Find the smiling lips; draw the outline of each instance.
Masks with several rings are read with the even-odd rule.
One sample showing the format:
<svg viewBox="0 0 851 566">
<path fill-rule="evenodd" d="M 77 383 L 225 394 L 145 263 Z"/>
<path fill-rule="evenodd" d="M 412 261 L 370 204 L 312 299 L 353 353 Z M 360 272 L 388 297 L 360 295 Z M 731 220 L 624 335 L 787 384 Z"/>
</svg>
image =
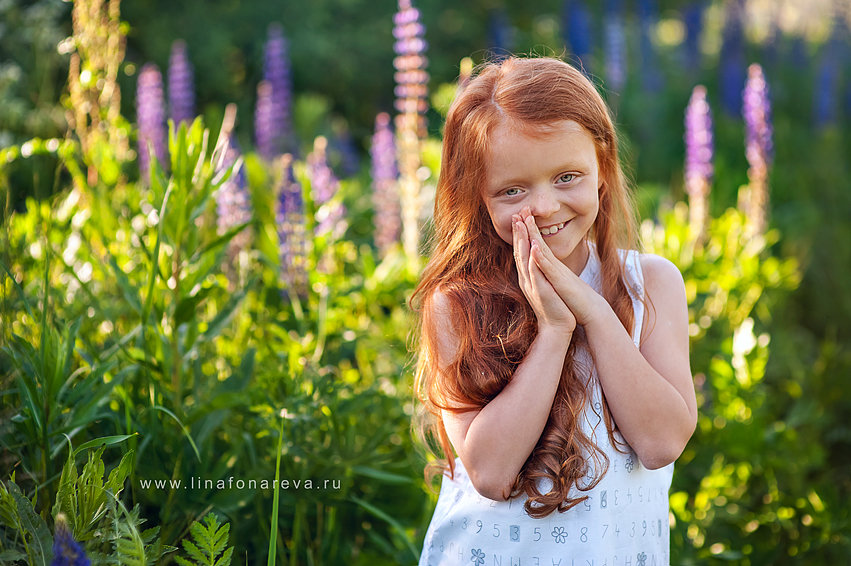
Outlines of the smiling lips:
<svg viewBox="0 0 851 566">
<path fill-rule="evenodd" d="M 546 236 L 555 234 L 563 228 L 568 222 L 560 222 L 562 223 L 552 225 L 547 227 L 539 228 L 541 235 Z"/>
</svg>

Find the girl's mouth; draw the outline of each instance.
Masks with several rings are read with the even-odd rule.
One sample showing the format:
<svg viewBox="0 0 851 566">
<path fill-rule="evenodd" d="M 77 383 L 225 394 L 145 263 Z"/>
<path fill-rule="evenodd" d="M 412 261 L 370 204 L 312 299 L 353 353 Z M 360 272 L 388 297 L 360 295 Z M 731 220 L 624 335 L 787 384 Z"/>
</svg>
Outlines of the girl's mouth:
<svg viewBox="0 0 851 566">
<path fill-rule="evenodd" d="M 559 232 L 568 222 L 561 222 L 561 223 L 549 226 L 549 227 L 540 228 L 539 230 L 542 236 L 548 236 L 553 235 Z"/>
</svg>

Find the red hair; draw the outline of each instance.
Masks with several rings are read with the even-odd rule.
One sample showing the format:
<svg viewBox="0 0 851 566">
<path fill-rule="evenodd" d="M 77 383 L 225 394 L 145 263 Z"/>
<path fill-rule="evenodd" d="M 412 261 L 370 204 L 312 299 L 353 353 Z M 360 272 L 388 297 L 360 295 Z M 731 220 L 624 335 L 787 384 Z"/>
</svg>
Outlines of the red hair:
<svg viewBox="0 0 851 566">
<path fill-rule="evenodd" d="M 440 176 L 436 188 L 432 253 L 411 301 L 412 308 L 420 311 L 418 357 L 415 387 L 420 404 L 415 422 L 428 447 L 446 460 L 427 466 L 426 476 L 431 481 L 438 470 L 454 475 L 453 451 L 441 419 L 441 410 L 460 412 L 480 409 L 502 391 L 525 356 L 537 332 L 536 317 L 520 288 L 511 246 L 496 234 L 482 198 L 483 181 L 487 176 L 489 138 L 503 120 L 531 132 L 546 133 L 553 123 L 570 119 L 585 128 L 594 140 L 600 175 L 599 212 L 590 234 L 601 262 L 602 292 L 626 329 L 632 334 L 634 313 L 618 249 L 636 248 L 636 221 L 618 156 L 616 133 L 607 106 L 591 82 L 583 74 L 561 60 L 549 58 L 510 58 L 485 65 L 453 101 L 446 119 Z M 533 516 L 544 516 L 556 510 L 565 511 L 588 497 L 570 497 L 572 487 L 585 491 L 597 484 L 609 466 L 606 456 L 581 429 L 578 419 L 589 399 L 587 385 L 591 367 L 581 367 L 574 353 L 588 342 L 578 327 L 563 366 L 562 375 L 544 432 L 517 477 L 511 495 L 527 494 L 526 511 Z M 437 332 L 433 312 L 434 293 L 438 290 L 445 299 L 458 345 L 455 360 L 437 360 Z M 604 400 L 603 411 L 610 438 L 615 446 L 615 426 Z M 539 491 L 539 479 L 550 479 L 553 487 L 547 494 Z"/>
</svg>

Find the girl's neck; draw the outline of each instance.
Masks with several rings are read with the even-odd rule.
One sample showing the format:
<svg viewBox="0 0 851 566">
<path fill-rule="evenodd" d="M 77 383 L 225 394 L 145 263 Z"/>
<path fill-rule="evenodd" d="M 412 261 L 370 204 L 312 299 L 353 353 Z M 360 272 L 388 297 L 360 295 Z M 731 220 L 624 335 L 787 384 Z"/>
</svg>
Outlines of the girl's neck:
<svg viewBox="0 0 851 566">
<path fill-rule="evenodd" d="M 582 274 L 590 258 L 590 248 L 594 243 L 584 238 L 577 246 L 578 249 L 566 259 L 565 264 L 578 276 Z"/>
</svg>

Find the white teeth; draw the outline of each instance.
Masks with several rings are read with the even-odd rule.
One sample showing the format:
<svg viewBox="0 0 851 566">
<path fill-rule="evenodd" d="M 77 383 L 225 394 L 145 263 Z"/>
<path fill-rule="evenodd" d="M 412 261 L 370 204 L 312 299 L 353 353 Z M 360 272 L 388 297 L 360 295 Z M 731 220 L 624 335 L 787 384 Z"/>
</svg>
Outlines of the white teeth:
<svg viewBox="0 0 851 566">
<path fill-rule="evenodd" d="M 565 223 L 564 222 L 550 227 L 545 227 L 540 229 L 540 233 L 543 235 L 547 235 L 554 234 L 564 227 Z"/>
</svg>

